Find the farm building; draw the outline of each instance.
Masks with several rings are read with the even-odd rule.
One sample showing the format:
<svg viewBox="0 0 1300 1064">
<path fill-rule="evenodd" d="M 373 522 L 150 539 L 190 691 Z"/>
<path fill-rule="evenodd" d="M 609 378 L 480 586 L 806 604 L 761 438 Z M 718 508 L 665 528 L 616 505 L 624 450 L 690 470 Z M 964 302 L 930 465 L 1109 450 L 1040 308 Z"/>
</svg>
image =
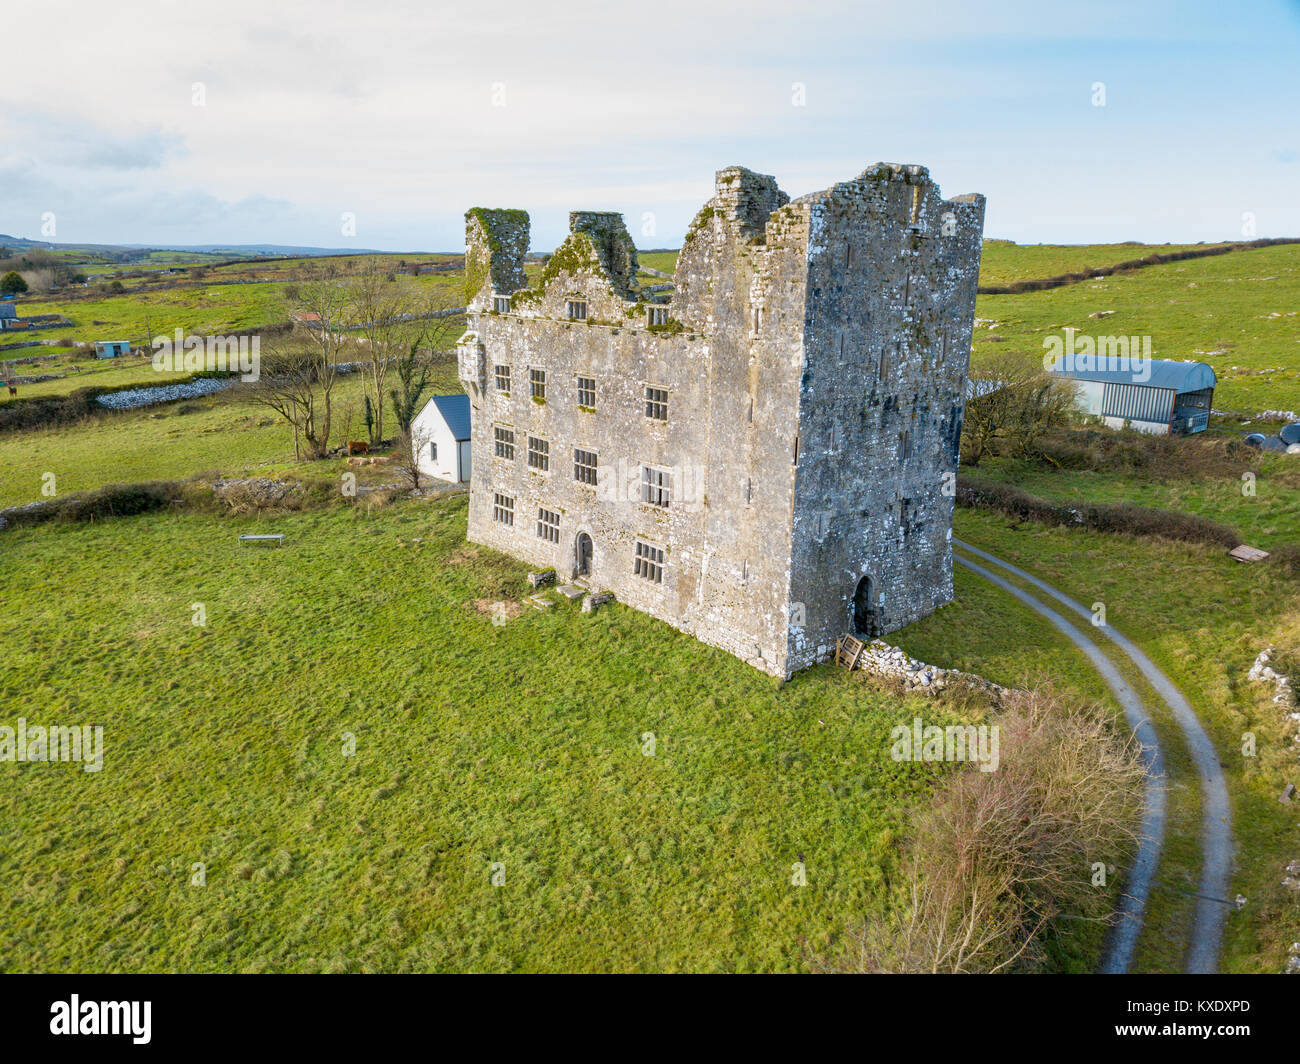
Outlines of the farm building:
<svg viewBox="0 0 1300 1064">
<path fill-rule="evenodd" d="M 417 463 L 422 474 L 453 483 L 469 482 L 471 465 L 470 456 L 471 420 L 469 398 L 465 394 L 433 396 L 412 421 L 411 430 L 417 454 Z"/>
<path fill-rule="evenodd" d="M 530 233 L 526 211 L 474 209 L 467 213 L 466 274 L 474 288 L 457 357 L 471 406 L 474 438 L 467 537 L 617 599 L 781 678 L 834 655 L 840 635 L 876 636 L 922 618 L 953 598 L 952 496 L 942 489 L 957 465 L 985 203 L 977 194 L 944 199 L 924 167 L 881 163 L 829 189 L 791 200 L 770 177 L 732 166 L 716 174 L 716 194 L 695 216 L 678 259 L 670 293 L 639 284 L 637 251 L 620 214 L 574 211 L 568 236 L 531 287 L 523 269 Z"/>
<path fill-rule="evenodd" d="M 15 302 L 7 300 L 5 301 L 0 301 L 0 331 L 7 330 L 13 326 L 18 317 Z"/>
<path fill-rule="evenodd" d="M 1201 362 L 1151 359 L 1144 364 L 1150 376 L 1132 369 L 1097 369 L 1057 368 L 1049 370 L 1053 375 L 1076 382 L 1079 408 L 1082 412 L 1100 417 L 1110 428 L 1128 427 L 1151 434 L 1186 434 L 1204 431 L 1207 427 L 1216 379 L 1213 368 Z"/>
<path fill-rule="evenodd" d="M 131 350 L 131 345 L 129 341 L 120 341 L 99 341 L 95 343 L 95 350 L 96 358 L 103 359 L 129 354 Z"/>
</svg>

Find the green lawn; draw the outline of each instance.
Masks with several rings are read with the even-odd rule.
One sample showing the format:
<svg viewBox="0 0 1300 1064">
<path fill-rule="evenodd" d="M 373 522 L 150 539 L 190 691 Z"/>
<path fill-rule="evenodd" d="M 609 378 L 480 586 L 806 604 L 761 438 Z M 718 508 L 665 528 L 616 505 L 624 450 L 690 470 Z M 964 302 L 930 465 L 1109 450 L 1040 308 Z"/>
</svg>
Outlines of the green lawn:
<svg viewBox="0 0 1300 1064">
<path fill-rule="evenodd" d="M 470 604 L 519 594 L 524 567 L 464 546 L 464 499 L 395 506 L 370 517 L 344 508 L 264 520 L 171 515 L 5 532 L 7 572 L 25 588 L 3 613 L 5 722 L 103 724 L 106 760 L 99 774 L 68 764 L 0 764 L 0 878 L 4 883 L 0 970 L 723 970 L 799 970 L 849 923 L 890 903 L 886 884 L 910 807 L 923 800 L 943 769 L 889 759 L 888 729 L 922 710 L 877 692 L 858 674 L 818 667 L 782 687 L 740 662 L 619 605 L 584 616 L 573 606 L 523 614 L 499 628 Z M 289 535 L 283 550 L 238 549 L 237 533 L 275 529 Z M 808 886 L 791 885 L 793 863 L 806 864 Z M 205 604 L 207 627 L 191 625 L 194 602 Z M 656 756 L 642 756 L 645 732 L 656 735 Z M 191 885 L 196 862 L 206 866 L 206 886 Z M 493 863 L 504 865 L 505 886 L 491 885 Z M 355 736 L 355 756 L 342 755 L 347 732 Z"/>
</svg>

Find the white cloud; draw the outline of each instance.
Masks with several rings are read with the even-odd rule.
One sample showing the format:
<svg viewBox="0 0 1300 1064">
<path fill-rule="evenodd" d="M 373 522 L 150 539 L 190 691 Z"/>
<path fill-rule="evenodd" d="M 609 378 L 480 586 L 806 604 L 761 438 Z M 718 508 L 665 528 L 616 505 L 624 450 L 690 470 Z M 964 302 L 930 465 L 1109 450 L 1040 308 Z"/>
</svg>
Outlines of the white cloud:
<svg viewBox="0 0 1300 1064">
<path fill-rule="evenodd" d="M 1294 141 L 1294 109 L 1241 81 L 1266 75 L 1260 47 L 1295 47 L 1280 29 L 1262 42 L 1256 25 L 1241 16 L 1212 31 L 1180 5 L 1090 4 L 1086 11 L 1032 3 L 825 2 L 809 8 L 763 0 L 748 3 L 672 0 L 634 9 L 581 0 L 558 9 L 506 0 L 489 5 L 224 2 L 219 7 L 138 2 L 131 7 L 51 0 L 27 13 L 26 48 L 7 54 L 7 85 L 36 86 L 29 99 L 0 100 L 0 168 L 16 178 L 0 208 L 0 230 L 32 235 L 42 209 L 79 221 L 61 240 L 341 244 L 339 214 L 356 212 L 359 244 L 407 249 L 459 246 L 464 208 L 479 203 L 523 206 L 533 212 L 535 246 L 546 248 L 561 240 L 569 208 L 624 209 L 635 233 L 644 210 L 656 213 L 659 243 L 674 243 L 711 188 L 713 170 L 735 162 L 773 172 L 793 196 L 850 177 L 878 159 L 924 163 L 949 194 L 978 190 L 990 195 L 989 231 L 1022 239 L 1193 239 L 1218 236 L 1220 185 L 1182 164 L 1179 144 L 1199 112 L 1180 113 L 1165 70 L 1182 70 L 1181 53 L 1252 39 L 1257 61 L 1216 67 L 1219 95 L 1241 94 L 1239 114 L 1199 115 L 1248 138 L 1288 123 L 1292 134 L 1259 146 L 1260 166 L 1286 172 L 1279 148 Z M 1135 176 L 1159 187 L 1170 211 L 1158 220 L 1127 192 Z M 1300 229 L 1300 209 L 1287 199 L 1266 205 L 1281 226 Z M 1113 104 L 1100 114 L 1088 104 L 1089 85 L 1107 79 Z M 1081 140 L 1101 145 L 1089 159 L 1070 156 Z M 1256 171 L 1261 197 L 1275 195 L 1268 172 Z M 806 107 L 791 105 L 794 82 L 806 87 Z M 1184 94 L 1207 93 L 1210 85 L 1183 80 Z M 202 83 L 205 107 L 192 106 L 195 82 Z M 1063 211 L 1061 196 L 1079 197 L 1077 206 Z"/>
</svg>

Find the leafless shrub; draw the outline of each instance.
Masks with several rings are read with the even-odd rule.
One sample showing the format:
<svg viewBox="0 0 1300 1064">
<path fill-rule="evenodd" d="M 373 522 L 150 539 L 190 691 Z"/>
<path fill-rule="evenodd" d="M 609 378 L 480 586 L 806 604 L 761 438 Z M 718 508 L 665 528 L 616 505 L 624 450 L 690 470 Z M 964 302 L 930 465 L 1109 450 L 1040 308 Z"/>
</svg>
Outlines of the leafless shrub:
<svg viewBox="0 0 1300 1064">
<path fill-rule="evenodd" d="M 1002 449 L 1017 457 L 1036 456 L 1039 439 L 1050 430 L 1060 427 L 1068 420 L 1074 403 L 1074 393 L 1071 385 L 1051 376 L 1018 355 L 1006 355 L 986 363 L 980 372 L 996 386 L 966 402 L 961 441 L 961 457 L 964 464 L 974 467 L 987 455 Z"/>
<path fill-rule="evenodd" d="M 1043 965 L 1042 934 L 1063 916 L 1107 923 L 1112 909 L 1112 894 L 1092 885 L 1092 862 L 1126 867 L 1138 840 L 1144 768 L 1136 740 L 1118 735 L 1103 708 L 1046 687 L 1008 693 L 999 721 L 1002 753 L 998 770 L 987 773 L 970 764 L 954 773 L 920 820 L 906 859 L 903 909 L 889 916 L 871 918 L 849 932 L 838 955 L 815 964 L 821 971 L 988 973 L 1035 969 Z"/>
</svg>

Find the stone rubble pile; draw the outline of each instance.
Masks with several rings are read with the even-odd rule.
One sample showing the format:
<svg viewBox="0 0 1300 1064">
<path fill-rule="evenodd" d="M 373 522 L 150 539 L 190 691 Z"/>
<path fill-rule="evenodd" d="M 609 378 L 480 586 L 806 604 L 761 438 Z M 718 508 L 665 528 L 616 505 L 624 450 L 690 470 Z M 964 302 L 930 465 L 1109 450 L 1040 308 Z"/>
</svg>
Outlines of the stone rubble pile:
<svg viewBox="0 0 1300 1064">
<path fill-rule="evenodd" d="M 911 657 L 903 650 L 877 638 L 867 645 L 858 661 L 857 668 L 877 676 L 901 679 L 909 690 L 939 690 L 958 683 L 983 689 L 992 692 L 1004 692 L 1004 688 L 977 675 L 926 664 Z"/>
<path fill-rule="evenodd" d="M 1295 701 L 1289 677 L 1280 674 L 1268 664 L 1274 651 L 1274 647 L 1269 647 L 1258 655 L 1248 673 L 1248 679 L 1254 682 L 1273 683 L 1275 690 L 1272 700 L 1275 704 L 1294 707 Z M 1300 892 L 1300 860 L 1289 862 L 1285 869 L 1286 874 L 1281 882 L 1283 886 Z M 1300 942 L 1292 942 L 1285 972 L 1289 974 L 1300 974 Z M 1288 717 L 1300 725 L 1300 712 L 1290 712 Z M 1289 801 L 1294 788 L 1289 785 L 1282 798 Z M 1294 739 L 1300 745 L 1300 733 Z"/>
<path fill-rule="evenodd" d="M 1289 678 L 1276 672 L 1269 664 L 1274 648 L 1270 647 L 1259 653 L 1248 673 L 1248 679 L 1253 682 L 1266 682 L 1275 684 L 1275 691 L 1272 701 L 1277 704 L 1291 705 L 1295 702 Z M 1300 719 L 1295 713 L 1291 715 Z"/>
<path fill-rule="evenodd" d="M 231 387 L 233 383 L 230 379 L 218 378 L 201 378 L 190 382 L 168 385 L 150 386 L 125 390 L 97 396 L 95 400 L 100 406 L 115 410 L 133 409 L 158 403 L 205 396 Z"/>
<path fill-rule="evenodd" d="M 258 506 L 274 506 L 282 502 L 293 489 L 293 485 L 286 482 L 263 477 L 251 477 L 247 478 L 222 478 L 213 482 L 212 487 L 214 494 L 228 502 L 237 501 Z"/>
</svg>

